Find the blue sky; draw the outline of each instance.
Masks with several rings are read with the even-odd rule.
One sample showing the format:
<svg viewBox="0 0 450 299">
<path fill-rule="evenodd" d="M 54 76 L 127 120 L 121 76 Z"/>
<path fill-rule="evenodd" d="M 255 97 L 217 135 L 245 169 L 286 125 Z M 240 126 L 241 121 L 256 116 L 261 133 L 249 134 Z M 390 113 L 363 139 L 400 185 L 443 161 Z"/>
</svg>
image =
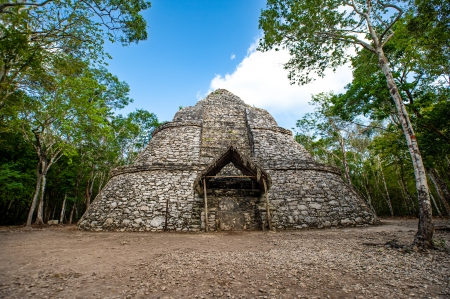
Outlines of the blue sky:
<svg viewBox="0 0 450 299">
<path fill-rule="evenodd" d="M 139 108 L 155 113 L 160 121 L 170 121 L 180 106 L 191 106 L 215 89 L 224 88 L 234 93 L 247 103 L 268 110 L 275 118 L 280 126 L 291 129 L 303 114 L 313 110 L 308 104 L 311 94 L 329 90 L 340 91 L 351 79 L 351 74 L 347 67 L 341 68 L 338 72 L 307 86 L 290 86 L 286 74 L 281 65 L 289 59 L 288 53 L 276 52 L 261 53 L 256 51 L 257 40 L 262 36 L 262 31 L 258 29 L 258 21 L 261 9 L 265 7 L 265 0 L 232 0 L 222 1 L 200 0 L 152 0 L 152 7 L 143 13 L 148 25 L 148 40 L 126 47 L 116 44 L 106 44 L 106 51 L 112 55 L 108 68 L 111 72 L 130 85 L 130 95 L 135 101 L 119 113 L 125 114 Z"/>
</svg>

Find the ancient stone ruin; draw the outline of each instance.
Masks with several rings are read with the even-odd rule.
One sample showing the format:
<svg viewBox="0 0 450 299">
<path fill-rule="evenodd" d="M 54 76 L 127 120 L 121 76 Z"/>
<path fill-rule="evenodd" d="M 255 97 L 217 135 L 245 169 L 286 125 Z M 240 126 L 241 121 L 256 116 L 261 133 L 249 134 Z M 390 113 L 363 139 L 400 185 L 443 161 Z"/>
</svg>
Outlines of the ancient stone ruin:
<svg viewBox="0 0 450 299">
<path fill-rule="evenodd" d="M 192 107 L 186 107 L 177 112 L 172 122 L 166 123 L 155 130 L 149 144 L 132 165 L 116 168 L 111 173 L 111 178 L 78 223 L 78 227 L 83 230 L 154 231 L 165 230 L 190 231 L 292 229 L 364 225 L 374 223 L 377 218 L 367 204 L 342 180 L 339 169 L 315 162 L 307 151 L 293 139 L 291 131 L 281 128 L 267 111 L 247 105 L 240 98 L 225 90 L 216 90 Z"/>
</svg>

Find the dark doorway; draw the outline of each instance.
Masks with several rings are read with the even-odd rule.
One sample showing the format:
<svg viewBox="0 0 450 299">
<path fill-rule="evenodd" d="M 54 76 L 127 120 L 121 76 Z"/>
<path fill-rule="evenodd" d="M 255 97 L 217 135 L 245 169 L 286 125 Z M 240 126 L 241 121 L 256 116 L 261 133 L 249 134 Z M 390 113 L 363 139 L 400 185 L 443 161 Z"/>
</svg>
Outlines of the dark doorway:
<svg viewBox="0 0 450 299">
<path fill-rule="evenodd" d="M 210 211 L 215 213 L 215 229 L 220 230 L 252 230 L 261 228 L 261 221 L 260 202 L 261 194 L 259 184 L 244 176 L 240 173 L 235 173 L 233 178 L 229 172 L 227 176 L 221 176 L 221 172 L 207 182 L 208 201 L 210 202 Z M 232 168 L 227 166 L 228 169 Z"/>
<path fill-rule="evenodd" d="M 250 158 L 238 152 L 237 148 L 230 146 L 226 151 L 212 162 L 196 179 L 194 186 L 198 193 L 204 197 L 204 211 L 202 214 L 202 225 L 207 232 L 209 229 L 216 230 L 251 230 L 265 228 L 262 219 L 265 218 L 270 225 L 270 218 L 267 197 L 262 198 L 262 194 L 267 194 L 267 191 L 271 184 L 271 180 L 268 174 Z M 267 214 L 267 217 L 262 217 L 263 213 Z"/>
</svg>

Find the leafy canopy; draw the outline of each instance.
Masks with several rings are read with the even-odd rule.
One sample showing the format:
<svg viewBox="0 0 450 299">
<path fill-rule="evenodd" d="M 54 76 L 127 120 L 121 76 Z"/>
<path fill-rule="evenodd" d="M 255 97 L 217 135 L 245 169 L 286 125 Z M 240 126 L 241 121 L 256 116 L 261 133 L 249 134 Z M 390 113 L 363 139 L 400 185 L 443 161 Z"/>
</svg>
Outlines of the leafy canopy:
<svg viewBox="0 0 450 299">
<path fill-rule="evenodd" d="M 289 70 L 288 77 L 291 83 L 306 84 L 313 80 L 313 73 L 323 77 L 326 69 L 334 69 L 350 60 L 349 48 L 355 46 L 358 50 L 362 47 L 374 53 L 392 37 L 391 27 L 399 18 L 402 14 L 403 10 L 402 6 L 406 5 L 407 1 L 326 0 L 322 1 L 302 0 L 268 0 L 266 9 L 262 11 L 259 23 L 259 27 L 264 30 L 264 36 L 259 45 L 259 50 L 266 51 L 272 49 L 279 50 L 280 48 L 289 50 L 291 58 L 285 65 L 285 69 Z M 370 34 L 374 34 L 368 40 Z"/>
</svg>

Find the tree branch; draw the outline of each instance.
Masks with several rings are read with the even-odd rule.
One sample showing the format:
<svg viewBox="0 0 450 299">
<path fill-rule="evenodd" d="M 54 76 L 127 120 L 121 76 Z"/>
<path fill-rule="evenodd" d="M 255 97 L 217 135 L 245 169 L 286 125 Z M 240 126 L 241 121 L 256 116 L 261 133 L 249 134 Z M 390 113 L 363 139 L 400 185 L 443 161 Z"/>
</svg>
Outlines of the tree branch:
<svg viewBox="0 0 450 299">
<path fill-rule="evenodd" d="M 19 2 L 20 3 L 6 3 L 0 4 L 0 13 L 11 13 L 9 12 L 4 11 L 4 10 L 9 7 L 20 6 L 31 6 L 40 7 L 45 5 L 53 1 L 54 0 L 47 0 L 43 2 L 39 4 L 40 3 L 26 3 L 28 2 L 23 3 Z"/>
<path fill-rule="evenodd" d="M 398 7 L 395 5 L 391 4 L 387 4 L 382 6 L 385 8 L 387 7 L 391 7 L 398 10 L 398 13 L 396 17 L 388 26 L 380 36 L 379 38 L 380 44 L 382 41 L 384 36 L 391 28 L 399 19 L 403 14 L 403 10 L 402 10 Z M 391 37 L 390 35 L 389 38 Z"/>
<path fill-rule="evenodd" d="M 354 11 L 358 14 L 362 16 L 366 15 L 365 14 L 359 10 L 356 6 L 354 2 L 354 0 L 351 0 L 351 4 L 350 2 L 346 2 L 344 3 L 352 7 L 353 7 Z"/>
<path fill-rule="evenodd" d="M 333 39 L 337 41 L 347 42 L 349 43 L 361 45 L 361 46 L 374 53 L 376 53 L 376 49 L 374 48 L 369 44 L 361 40 L 356 37 L 352 36 L 347 36 L 341 37 L 334 33 L 324 32 L 319 32 L 317 33 L 320 37 L 320 35 L 324 35 L 325 37 Z"/>
</svg>

